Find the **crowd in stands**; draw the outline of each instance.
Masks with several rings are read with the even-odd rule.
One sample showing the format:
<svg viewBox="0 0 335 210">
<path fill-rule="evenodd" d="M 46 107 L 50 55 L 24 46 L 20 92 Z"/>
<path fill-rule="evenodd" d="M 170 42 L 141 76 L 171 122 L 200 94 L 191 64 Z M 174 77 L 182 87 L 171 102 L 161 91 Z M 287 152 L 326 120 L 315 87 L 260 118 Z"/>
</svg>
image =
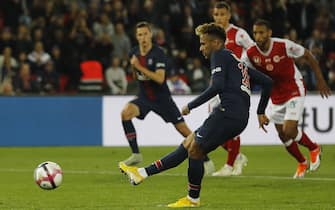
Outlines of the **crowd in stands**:
<svg viewBox="0 0 335 210">
<path fill-rule="evenodd" d="M 136 94 L 136 82 L 132 79 L 128 61 L 128 53 L 132 46 L 136 44 L 134 33 L 134 27 L 137 22 L 145 20 L 152 23 L 155 43 L 164 48 L 169 56 L 169 65 L 172 69 L 168 75 L 169 85 L 175 94 L 198 93 L 207 87 L 209 78 L 208 64 L 199 53 L 199 44 L 194 32 L 195 27 L 202 23 L 212 21 L 211 15 L 215 0 L 47 0 L 2 0 L 0 4 L 0 91 L 2 95 L 17 95 L 36 94 L 40 95 L 69 94 L 75 94 L 92 91 L 103 94 Z M 335 0 L 235 0 L 230 2 L 232 9 L 232 22 L 243 28 L 252 36 L 252 23 L 260 17 L 271 21 L 273 28 L 273 36 L 288 38 L 310 49 L 319 62 L 324 75 L 331 88 L 335 91 Z M 316 89 L 314 75 L 304 60 L 296 60 L 302 72 L 308 89 L 312 91 Z M 99 62 L 94 68 L 100 74 L 94 74 L 91 78 L 83 77 L 83 70 L 87 61 Z M 102 87 L 90 89 L 92 83 Z"/>
</svg>

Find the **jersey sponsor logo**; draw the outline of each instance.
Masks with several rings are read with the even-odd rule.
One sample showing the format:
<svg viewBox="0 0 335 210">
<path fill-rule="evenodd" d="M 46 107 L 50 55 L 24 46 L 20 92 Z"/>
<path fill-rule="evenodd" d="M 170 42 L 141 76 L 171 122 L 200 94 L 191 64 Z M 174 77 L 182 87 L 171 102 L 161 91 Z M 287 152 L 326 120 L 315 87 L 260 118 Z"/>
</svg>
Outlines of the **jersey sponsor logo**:
<svg viewBox="0 0 335 210">
<path fill-rule="evenodd" d="M 273 58 L 273 62 L 277 63 L 281 62 L 279 61 L 285 58 L 285 56 L 283 56 L 275 55 Z"/>
<path fill-rule="evenodd" d="M 148 60 L 148 65 L 152 65 L 153 64 L 153 60 L 154 59 L 150 58 Z"/>
<path fill-rule="evenodd" d="M 287 105 L 291 108 L 295 108 L 297 103 L 296 101 L 290 101 L 289 105 Z"/>
<path fill-rule="evenodd" d="M 258 56 L 253 56 L 252 60 L 253 60 L 255 64 L 260 64 L 261 62 L 261 58 Z"/>
<path fill-rule="evenodd" d="M 156 66 L 156 68 L 165 68 L 165 63 L 157 63 Z"/>
<path fill-rule="evenodd" d="M 141 72 L 138 72 L 137 70 L 137 79 L 141 81 L 146 81 L 150 80 L 150 78 L 146 76 Z"/>
<path fill-rule="evenodd" d="M 216 72 L 221 72 L 222 71 L 221 67 L 218 67 L 214 68 L 211 72 L 211 74 L 218 73 Z"/>
<path fill-rule="evenodd" d="M 184 117 L 181 116 L 177 117 L 177 119 L 178 121 L 184 119 L 182 118 Z"/>
<path fill-rule="evenodd" d="M 273 71 L 274 67 L 273 64 L 269 63 L 271 64 L 267 64 L 266 66 L 266 70 L 269 71 Z"/>
</svg>

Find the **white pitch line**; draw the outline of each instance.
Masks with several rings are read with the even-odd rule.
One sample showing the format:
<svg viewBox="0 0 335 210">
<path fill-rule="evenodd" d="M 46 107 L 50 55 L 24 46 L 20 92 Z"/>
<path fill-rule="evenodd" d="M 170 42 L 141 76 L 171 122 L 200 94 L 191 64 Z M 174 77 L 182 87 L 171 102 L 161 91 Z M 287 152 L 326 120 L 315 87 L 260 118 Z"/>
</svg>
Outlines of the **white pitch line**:
<svg viewBox="0 0 335 210">
<path fill-rule="evenodd" d="M 122 174 L 114 171 L 100 171 L 80 170 L 63 170 L 64 175 L 65 174 L 90 174 L 113 175 Z M 250 175 L 246 176 L 245 175 L 241 176 L 233 176 L 228 178 L 246 178 L 263 179 L 284 180 L 293 180 L 293 178 L 291 177 L 277 176 L 270 176 L 272 175 L 266 176 Z M 329 177 L 307 177 L 298 180 L 318 181 L 335 181 L 335 178 Z M 33 173 L 33 170 L 22 169 L 8 168 L 0 168 L 0 172 L 8 172 L 25 173 L 29 172 Z M 169 173 L 163 172 L 165 173 L 159 174 L 156 175 L 163 176 L 167 176 L 176 177 L 181 176 L 186 177 L 186 174 L 174 173 Z M 220 178 L 224 179 L 226 177 L 207 177 L 206 175 L 206 178 Z"/>
</svg>

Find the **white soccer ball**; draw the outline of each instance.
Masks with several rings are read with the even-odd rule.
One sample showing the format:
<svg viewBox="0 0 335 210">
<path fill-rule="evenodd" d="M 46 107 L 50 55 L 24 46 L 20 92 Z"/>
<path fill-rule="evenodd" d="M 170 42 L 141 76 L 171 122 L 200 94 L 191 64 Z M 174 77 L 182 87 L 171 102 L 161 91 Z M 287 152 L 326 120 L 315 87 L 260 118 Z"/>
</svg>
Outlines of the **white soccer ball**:
<svg viewBox="0 0 335 210">
<path fill-rule="evenodd" d="M 60 166 L 57 163 L 49 161 L 47 161 L 38 165 L 34 172 L 34 178 L 37 185 L 41 188 L 47 190 L 51 190 L 56 188 L 60 186 L 62 182 L 62 170 Z"/>
</svg>

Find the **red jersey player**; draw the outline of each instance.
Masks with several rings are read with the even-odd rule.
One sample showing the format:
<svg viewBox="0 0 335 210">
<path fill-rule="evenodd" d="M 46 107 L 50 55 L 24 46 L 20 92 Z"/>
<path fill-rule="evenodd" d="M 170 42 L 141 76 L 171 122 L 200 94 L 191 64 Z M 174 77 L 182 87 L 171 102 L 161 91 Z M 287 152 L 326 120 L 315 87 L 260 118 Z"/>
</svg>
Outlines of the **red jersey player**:
<svg viewBox="0 0 335 210">
<path fill-rule="evenodd" d="M 231 14 L 231 10 L 230 5 L 223 1 L 220 1 L 215 4 L 213 12 L 213 18 L 215 23 L 225 29 L 226 35 L 225 47 L 230 50 L 239 58 L 241 58 L 243 52 L 245 54 L 245 50 L 253 44 L 253 41 L 245 30 L 230 23 Z M 216 172 L 212 173 L 213 176 L 225 176 L 238 175 L 242 174 L 242 168 L 246 165 L 248 160 L 246 156 L 240 152 L 240 136 L 236 136 L 236 137 L 225 142 L 222 146 L 228 153 L 228 157 L 225 165 L 220 169 Z M 209 102 L 209 111 L 212 112 L 213 108 L 220 104 L 220 100 L 218 96 L 217 96 Z M 206 173 L 211 173 L 214 169 L 210 171 L 209 167 L 206 167 L 207 161 L 204 161 Z"/>
<path fill-rule="evenodd" d="M 270 108 L 271 112 L 269 119 L 274 122 L 277 131 L 280 138 L 287 150 L 298 162 L 298 167 L 293 178 L 303 178 L 308 167 L 308 161 L 300 151 L 297 144 L 299 144 L 308 148 L 310 152 L 310 171 L 316 171 L 320 164 L 321 147 L 315 143 L 302 131 L 298 127 L 298 122 L 302 115 L 304 107 L 304 102 L 306 91 L 302 76 L 294 62 L 294 58 L 304 57 L 314 72 L 317 80 L 317 87 L 322 97 L 328 97 L 331 93 L 330 89 L 327 85 L 322 75 L 317 61 L 313 56 L 310 51 L 306 49 L 302 46 L 286 39 L 272 38 L 272 31 L 269 22 L 265 20 L 257 20 L 253 26 L 253 34 L 256 43 L 247 50 L 245 61 L 258 70 L 266 74 L 272 78 L 274 83 L 271 95 L 271 101 Z M 268 124 L 269 120 L 265 117 L 260 121 L 262 125 Z"/>
</svg>

